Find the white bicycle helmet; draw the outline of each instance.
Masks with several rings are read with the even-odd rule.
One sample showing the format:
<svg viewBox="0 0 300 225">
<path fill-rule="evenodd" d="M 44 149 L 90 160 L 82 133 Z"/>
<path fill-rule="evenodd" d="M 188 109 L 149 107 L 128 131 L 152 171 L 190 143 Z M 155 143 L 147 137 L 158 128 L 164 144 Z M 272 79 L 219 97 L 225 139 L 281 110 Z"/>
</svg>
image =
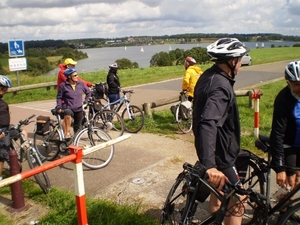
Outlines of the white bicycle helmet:
<svg viewBox="0 0 300 225">
<path fill-rule="evenodd" d="M 285 71 L 285 79 L 289 81 L 300 81 L 300 61 L 295 61 L 291 62 L 286 66 Z"/>
<path fill-rule="evenodd" d="M 218 62 L 225 62 L 230 60 L 231 59 L 241 57 L 248 52 L 250 50 L 246 47 L 238 39 L 234 38 L 222 38 L 207 46 L 207 52 L 210 57 L 211 57 L 211 61 Z"/>
<path fill-rule="evenodd" d="M 0 86 L 5 87 L 11 88 L 12 86 L 12 84 L 9 78 L 3 75 L 0 75 Z"/>
<path fill-rule="evenodd" d="M 118 64 L 116 63 L 112 63 L 114 64 L 109 65 L 109 68 L 116 69 L 118 68 Z"/>
<path fill-rule="evenodd" d="M 196 60 L 195 59 L 191 57 L 188 57 L 184 60 L 187 62 L 191 65 L 192 65 L 196 64 Z"/>
</svg>

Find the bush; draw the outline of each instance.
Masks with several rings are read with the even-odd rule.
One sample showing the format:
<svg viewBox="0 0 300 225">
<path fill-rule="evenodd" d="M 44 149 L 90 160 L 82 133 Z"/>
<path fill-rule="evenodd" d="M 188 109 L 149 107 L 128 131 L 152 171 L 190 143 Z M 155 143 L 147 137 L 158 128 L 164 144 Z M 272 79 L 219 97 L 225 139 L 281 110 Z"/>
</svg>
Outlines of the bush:
<svg viewBox="0 0 300 225">
<path fill-rule="evenodd" d="M 129 59 L 123 58 L 121 59 L 116 60 L 116 62 L 118 65 L 119 69 L 128 69 L 139 68 L 139 66 L 137 62 L 131 62 Z"/>
</svg>

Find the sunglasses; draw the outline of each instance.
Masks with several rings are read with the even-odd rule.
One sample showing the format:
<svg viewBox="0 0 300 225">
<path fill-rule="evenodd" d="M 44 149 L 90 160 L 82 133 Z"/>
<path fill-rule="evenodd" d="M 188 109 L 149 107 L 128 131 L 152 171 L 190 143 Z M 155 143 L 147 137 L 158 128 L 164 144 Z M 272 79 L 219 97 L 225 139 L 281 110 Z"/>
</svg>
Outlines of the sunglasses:
<svg viewBox="0 0 300 225">
<path fill-rule="evenodd" d="M 77 77 L 79 75 L 77 74 L 73 74 L 72 77 Z"/>
</svg>

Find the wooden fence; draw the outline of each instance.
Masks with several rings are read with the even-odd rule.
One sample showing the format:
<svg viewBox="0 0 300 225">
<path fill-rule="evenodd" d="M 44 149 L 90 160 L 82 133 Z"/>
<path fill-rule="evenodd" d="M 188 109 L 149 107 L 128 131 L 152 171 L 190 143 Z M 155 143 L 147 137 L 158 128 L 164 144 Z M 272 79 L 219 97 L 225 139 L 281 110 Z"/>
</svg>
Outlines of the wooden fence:
<svg viewBox="0 0 300 225">
<path fill-rule="evenodd" d="M 170 97 L 158 100 L 155 102 L 145 103 L 139 106 L 144 111 L 146 115 L 151 115 L 151 109 L 152 109 L 166 105 L 179 102 L 180 100 L 180 96 L 172 96 Z M 18 92 L 26 90 L 36 89 L 41 88 L 45 88 L 49 91 L 52 87 L 56 89 L 57 83 L 55 82 L 46 82 L 48 83 L 43 83 L 28 85 L 16 87 L 12 87 L 7 91 L 14 94 L 12 95 L 16 95 Z M 235 93 L 237 97 L 248 97 L 249 99 L 249 107 L 253 109 L 253 102 L 252 98 L 253 90 L 236 90 Z"/>
</svg>

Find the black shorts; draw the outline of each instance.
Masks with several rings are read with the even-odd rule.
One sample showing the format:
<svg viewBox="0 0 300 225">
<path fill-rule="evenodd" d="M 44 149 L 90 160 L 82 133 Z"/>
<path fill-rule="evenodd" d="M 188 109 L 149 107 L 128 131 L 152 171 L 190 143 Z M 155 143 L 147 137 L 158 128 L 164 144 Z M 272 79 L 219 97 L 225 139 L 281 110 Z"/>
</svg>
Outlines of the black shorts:
<svg viewBox="0 0 300 225">
<path fill-rule="evenodd" d="M 285 161 L 285 165 L 293 167 L 300 167 L 300 147 L 292 147 L 290 148 L 286 148 L 284 151 Z M 288 170 L 287 168 L 286 172 L 287 176 L 291 176 L 295 174 L 296 172 L 297 171 Z"/>
<path fill-rule="evenodd" d="M 225 169 L 218 169 L 223 173 L 224 173 L 227 178 L 229 179 L 230 183 L 234 185 L 238 185 L 240 184 L 240 180 L 239 175 L 235 166 L 230 167 Z"/>
</svg>

